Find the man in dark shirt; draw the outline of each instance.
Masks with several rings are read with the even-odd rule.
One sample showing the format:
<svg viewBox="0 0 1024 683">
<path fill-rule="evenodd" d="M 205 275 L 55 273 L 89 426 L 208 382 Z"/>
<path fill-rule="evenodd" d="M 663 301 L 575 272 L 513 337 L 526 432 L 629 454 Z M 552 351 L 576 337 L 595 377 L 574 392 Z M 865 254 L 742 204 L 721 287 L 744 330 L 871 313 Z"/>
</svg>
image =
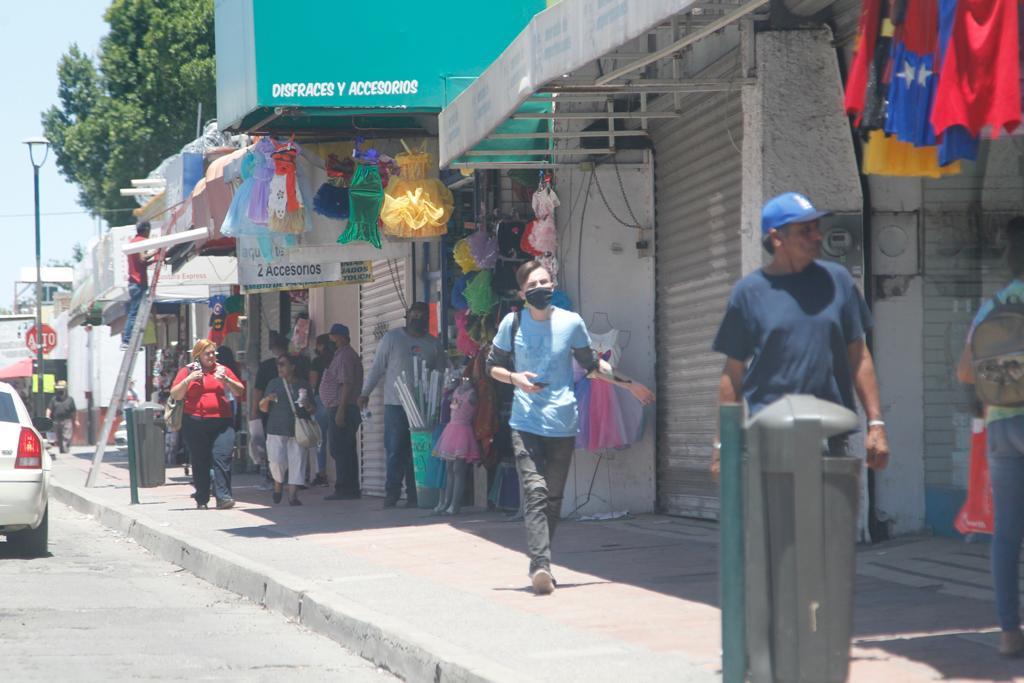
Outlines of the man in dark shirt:
<svg viewBox="0 0 1024 683">
<path fill-rule="evenodd" d="M 46 416 L 53 420 L 58 449 L 61 454 L 68 453 L 73 437 L 73 429 L 78 426 L 77 411 L 75 401 L 67 392 L 67 382 L 62 380 L 57 382 L 55 388 L 56 392 L 49 404 Z"/>
<path fill-rule="evenodd" d="M 148 267 L 152 260 L 152 253 L 142 252 L 128 255 L 128 281 L 127 286 L 129 301 L 126 321 L 122 334 L 122 350 L 128 347 L 140 304 L 148 289 Z M 130 244 L 149 239 L 151 228 L 149 221 L 142 221 L 136 225 L 136 236 L 130 240 Z"/>
<path fill-rule="evenodd" d="M 872 356 L 865 343 L 865 333 L 874 325 L 866 303 L 847 270 L 842 265 L 820 260 L 822 236 L 818 220 L 827 212 L 817 211 L 805 196 L 788 192 L 766 202 L 762 214 L 763 246 L 774 257 L 768 265 L 744 277 L 734 287 L 712 349 L 727 355 L 719 387 L 719 403 L 734 403 L 744 398 L 752 415 L 786 394 L 810 394 L 855 410 L 854 391 L 859 398 L 869 421 L 866 442 L 868 467 L 883 469 L 888 462 L 889 450 Z M 713 447 L 712 472 L 717 477 L 719 461 L 719 443 Z"/>
</svg>

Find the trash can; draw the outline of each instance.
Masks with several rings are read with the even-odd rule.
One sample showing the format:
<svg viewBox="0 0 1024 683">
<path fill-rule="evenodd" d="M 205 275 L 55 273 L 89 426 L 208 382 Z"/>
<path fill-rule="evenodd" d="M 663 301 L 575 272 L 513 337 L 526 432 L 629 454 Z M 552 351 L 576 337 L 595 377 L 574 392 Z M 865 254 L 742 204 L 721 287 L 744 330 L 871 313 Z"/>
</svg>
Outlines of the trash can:
<svg viewBox="0 0 1024 683">
<path fill-rule="evenodd" d="M 157 403 L 144 403 L 136 407 L 132 412 L 138 482 L 139 487 L 154 487 L 164 485 L 166 480 L 165 451 L 165 439 L 163 415 L 163 406 Z"/>
<path fill-rule="evenodd" d="M 412 454 L 417 495 L 418 507 L 425 509 L 432 509 L 439 503 L 440 489 L 431 487 L 428 482 L 431 465 L 434 436 L 434 430 L 411 430 Z"/>
<path fill-rule="evenodd" d="M 847 678 L 852 630 L 856 532 L 861 459 L 849 456 L 829 457 L 827 440 L 857 430 L 858 415 L 844 407 L 806 395 L 788 395 L 765 408 L 747 423 L 744 477 L 745 494 L 747 633 L 749 669 L 753 683 L 812 681 L 843 683 Z"/>
</svg>

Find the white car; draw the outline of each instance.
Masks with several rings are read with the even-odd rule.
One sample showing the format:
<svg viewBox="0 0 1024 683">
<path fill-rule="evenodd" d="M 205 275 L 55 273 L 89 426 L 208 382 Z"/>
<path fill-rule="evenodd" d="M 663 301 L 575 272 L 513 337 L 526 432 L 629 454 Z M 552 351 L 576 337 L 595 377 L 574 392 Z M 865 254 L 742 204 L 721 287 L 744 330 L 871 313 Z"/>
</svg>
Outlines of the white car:
<svg viewBox="0 0 1024 683">
<path fill-rule="evenodd" d="M 48 542 L 48 487 L 52 461 L 40 433 L 52 429 L 52 422 L 46 418 L 37 418 L 34 423 L 17 392 L 8 384 L 0 382 L 0 535 L 6 535 L 8 548 L 15 554 L 34 557 L 46 555 Z"/>
</svg>

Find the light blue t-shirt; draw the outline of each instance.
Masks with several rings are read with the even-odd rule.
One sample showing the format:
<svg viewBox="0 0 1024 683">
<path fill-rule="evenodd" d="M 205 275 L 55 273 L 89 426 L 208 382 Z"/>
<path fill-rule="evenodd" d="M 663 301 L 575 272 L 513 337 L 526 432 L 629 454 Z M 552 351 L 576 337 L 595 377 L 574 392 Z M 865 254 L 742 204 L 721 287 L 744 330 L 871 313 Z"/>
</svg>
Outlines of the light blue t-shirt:
<svg viewBox="0 0 1024 683">
<path fill-rule="evenodd" d="M 527 309 L 522 312 L 514 349 L 515 368 L 517 372 L 531 372 L 537 375 L 533 382 L 545 382 L 549 385 L 540 392 L 529 394 L 515 389 L 510 426 L 515 430 L 543 436 L 562 437 L 576 436 L 578 429 L 577 405 L 574 390 L 573 349 L 590 347 L 591 341 L 584 322 L 578 314 L 554 307 L 550 320 L 536 322 Z M 506 352 L 514 350 L 511 336 L 514 314 L 509 314 L 501 322 L 493 342 L 495 347 Z"/>
</svg>

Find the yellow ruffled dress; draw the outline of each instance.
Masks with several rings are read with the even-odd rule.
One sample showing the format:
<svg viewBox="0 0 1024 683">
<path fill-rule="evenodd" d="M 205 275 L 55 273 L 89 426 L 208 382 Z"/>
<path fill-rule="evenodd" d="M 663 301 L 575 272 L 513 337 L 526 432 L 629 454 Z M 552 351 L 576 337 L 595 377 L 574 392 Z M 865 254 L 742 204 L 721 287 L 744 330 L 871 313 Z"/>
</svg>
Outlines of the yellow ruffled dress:
<svg viewBox="0 0 1024 683">
<path fill-rule="evenodd" d="M 395 161 L 401 171 L 398 177 L 392 177 L 386 189 L 381 218 L 385 234 L 401 238 L 422 238 L 444 235 L 454 207 L 454 200 L 450 191 L 436 178 L 429 178 L 430 155 L 422 150 L 397 154 Z"/>
</svg>

